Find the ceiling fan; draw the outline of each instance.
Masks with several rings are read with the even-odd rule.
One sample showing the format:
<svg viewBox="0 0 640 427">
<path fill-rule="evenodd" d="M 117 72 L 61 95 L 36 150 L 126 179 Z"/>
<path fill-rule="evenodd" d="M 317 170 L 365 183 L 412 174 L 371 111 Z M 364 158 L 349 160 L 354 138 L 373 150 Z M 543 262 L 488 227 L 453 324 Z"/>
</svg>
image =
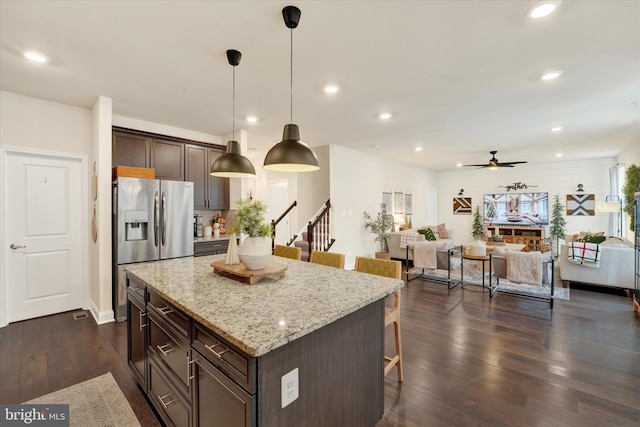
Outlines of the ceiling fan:
<svg viewBox="0 0 640 427">
<path fill-rule="evenodd" d="M 527 161 L 504 162 L 503 163 L 499 162 L 495 155 L 498 151 L 494 150 L 489 152 L 492 154 L 492 157 L 487 164 L 464 165 L 462 166 L 479 167 L 483 168 L 487 167 L 491 169 L 495 169 L 501 167 L 513 167 L 513 165 L 527 163 Z"/>
</svg>

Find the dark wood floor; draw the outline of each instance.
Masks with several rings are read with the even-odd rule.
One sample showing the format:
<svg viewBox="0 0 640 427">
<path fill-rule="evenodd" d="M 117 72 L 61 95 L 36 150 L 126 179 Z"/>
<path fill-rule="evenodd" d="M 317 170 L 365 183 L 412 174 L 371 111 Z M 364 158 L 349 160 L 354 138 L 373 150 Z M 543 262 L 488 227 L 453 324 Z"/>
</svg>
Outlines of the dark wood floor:
<svg viewBox="0 0 640 427">
<path fill-rule="evenodd" d="M 571 301 L 557 301 L 552 312 L 544 302 L 500 295 L 492 300 L 472 288 L 448 290 L 441 284 L 415 281 L 403 289 L 402 325 L 405 371 L 405 382 L 399 385 L 393 370 L 385 379 L 385 415 L 376 427 L 406 426 L 640 426 L 640 317 L 632 311 L 632 301 L 621 292 L 604 293 L 576 287 L 571 289 Z M 0 330 L 0 403 L 19 403 L 110 371 L 127 397 L 143 426 L 156 426 L 158 422 L 131 378 L 126 363 L 126 330 L 124 324 L 108 324 L 97 327 L 91 318 L 74 320 L 70 312 L 12 324 Z M 392 334 L 386 341 L 391 351 Z"/>
</svg>

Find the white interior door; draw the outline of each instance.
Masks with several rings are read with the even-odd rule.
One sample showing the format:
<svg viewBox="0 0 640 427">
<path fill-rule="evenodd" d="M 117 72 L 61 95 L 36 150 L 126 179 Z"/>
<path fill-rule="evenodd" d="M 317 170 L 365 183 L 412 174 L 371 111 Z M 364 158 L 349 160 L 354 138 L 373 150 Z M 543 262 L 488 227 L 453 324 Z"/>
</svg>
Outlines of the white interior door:
<svg viewBox="0 0 640 427">
<path fill-rule="evenodd" d="M 83 222 L 82 197 L 84 177 L 82 160 L 78 159 L 18 152 L 6 152 L 3 178 L 5 194 L 5 219 L 3 226 L 5 233 L 5 255 L 8 322 L 12 322 L 82 308 L 84 297 L 82 278 L 84 273 L 81 238 Z"/>
<path fill-rule="evenodd" d="M 269 222 L 278 218 L 289 206 L 288 184 L 288 180 L 268 181 L 266 202 L 267 206 L 267 219 Z M 289 213 L 276 227 L 276 236 L 275 241 L 277 244 L 286 245 L 292 236 L 292 232 L 291 229 L 292 225 L 290 222 L 292 213 Z"/>
</svg>

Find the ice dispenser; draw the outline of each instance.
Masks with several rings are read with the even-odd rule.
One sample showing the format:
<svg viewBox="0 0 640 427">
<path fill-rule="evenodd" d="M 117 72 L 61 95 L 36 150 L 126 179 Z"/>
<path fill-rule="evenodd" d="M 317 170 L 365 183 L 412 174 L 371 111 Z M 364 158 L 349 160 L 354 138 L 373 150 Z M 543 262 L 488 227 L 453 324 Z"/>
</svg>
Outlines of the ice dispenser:
<svg viewBox="0 0 640 427">
<path fill-rule="evenodd" d="M 149 213 L 145 210 L 127 210 L 125 213 L 125 241 L 147 240 L 148 233 Z"/>
</svg>

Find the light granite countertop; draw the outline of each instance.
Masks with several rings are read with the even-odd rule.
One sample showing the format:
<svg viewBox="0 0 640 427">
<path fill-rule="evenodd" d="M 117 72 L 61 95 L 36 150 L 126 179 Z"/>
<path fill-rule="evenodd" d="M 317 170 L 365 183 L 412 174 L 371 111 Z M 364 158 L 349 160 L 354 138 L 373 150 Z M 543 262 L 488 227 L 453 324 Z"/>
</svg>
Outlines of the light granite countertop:
<svg viewBox="0 0 640 427">
<path fill-rule="evenodd" d="M 214 273 L 210 263 L 225 258 L 224 254 L 194 258 L 190 257 L 129 265 L 125 267 L 126 271 L 157 291 L 162 296 L 192 317 L 251 356 L 258 357 L 322 327 L 386 296 L 403 286 L 403 281 L 273 256 L 273 261 L 288 265 L 284 277 L 275 279 L 266 277 L 252 286 Z"/>
</svg>

